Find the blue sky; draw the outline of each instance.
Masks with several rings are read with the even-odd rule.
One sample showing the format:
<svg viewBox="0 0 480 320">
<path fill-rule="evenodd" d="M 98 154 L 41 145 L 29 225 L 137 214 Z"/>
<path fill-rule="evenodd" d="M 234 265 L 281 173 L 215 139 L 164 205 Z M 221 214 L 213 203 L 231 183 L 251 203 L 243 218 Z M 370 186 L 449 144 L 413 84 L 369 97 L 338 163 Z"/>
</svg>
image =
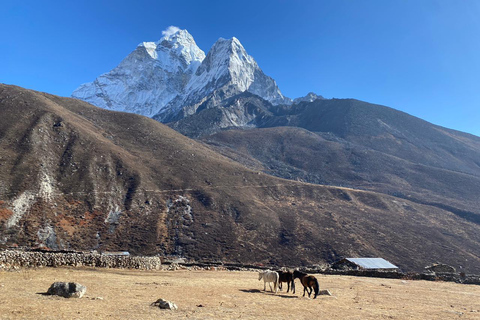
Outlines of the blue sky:
<svg viewBox="0 0 480 320">
<path fill-rule="evenodd" d="M 68 97 L 80 84 L 92 81 L 99 75 L 112 69 L 142 41 L 158 41 L 164 29 L 171 25 L 186 29 L 192 34 L 200 48 L 207 52 L 218 38 L 237 37 L 267 75 L 275 79 L 282 92 L 292 98 L 302 96 L 311 91 L 329 98 L 353 98 L 389 106 L 442 126 L 471 133 L 480 136 L 480 0 L 414 0 L 248 1 L 99 1 L 31 1 L 3 0 L 0 12 L 0 82 Z"/>
</svg>

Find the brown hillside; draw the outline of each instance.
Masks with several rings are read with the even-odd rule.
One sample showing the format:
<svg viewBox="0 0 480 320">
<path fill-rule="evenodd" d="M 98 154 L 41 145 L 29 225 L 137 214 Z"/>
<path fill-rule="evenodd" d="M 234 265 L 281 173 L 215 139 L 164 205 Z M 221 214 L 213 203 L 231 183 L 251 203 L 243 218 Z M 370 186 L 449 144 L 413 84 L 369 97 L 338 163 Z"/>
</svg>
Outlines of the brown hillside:
<svg viewBox="0 0 480 320">
<path fill-rule="evenodd" d="M 403 158 L 367 147 L 358 143 L 349 142 L 330 133 L 314 133 L 301 128 L 290 127 L 222 131 L 210 136 L 202 137 L 204 141 L 221 153 L 247 166 L 279 177 L 319 184 L 350 187 L 390 194 L 413 201 L 439 206 L 480 224 L 480 200 L 477 195 L 480 188 L 480 167 L 475 174 L 418 162 L 407 154 Z M 463 164 L 465 169 L 471 161 L 466 157 L 457 156 L 455 161 L 451 161 L 451 166 Z M 442 154 L 433 152 L 431 148 L 424 148 L 424 157 L 442 158 Z M 475 150 L 473 142 L 471 147 L 480 155 L 480 144 Z M 464 146 L 459 141 L 457 149 Z M 400 143 L 392 140 L 393 144 Z"/>
<path fill-rule="evenodd" d="M 406 269 L 420 269 L 432 262 L 439 261 L 466 268 L 467 272 L 480 272 L 480 226 L 447 211 L 372 192 L 302 183 L 275 178 L 249 169 L 233 161 L 153 120 L 137 115 L 106 111 L 77 100 L 58 97 L 11 86 L 0 85 L 0 234 L 3 245 L 47 246 L 53 249 L 102 250 L 127 250 L 133 253 L 177 255 L 198 259 L 272 263 L 292 265 L 330 262 L 342 256 L 381 256 Z"/>
</svg>

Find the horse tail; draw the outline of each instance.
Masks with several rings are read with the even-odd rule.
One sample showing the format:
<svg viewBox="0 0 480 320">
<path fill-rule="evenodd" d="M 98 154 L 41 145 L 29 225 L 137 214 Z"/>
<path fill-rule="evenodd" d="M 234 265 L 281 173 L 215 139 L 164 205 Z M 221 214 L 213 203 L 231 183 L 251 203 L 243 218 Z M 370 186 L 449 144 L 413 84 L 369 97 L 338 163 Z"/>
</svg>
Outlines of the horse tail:
<svg viewBox="0 0 480 320">
<path fill-rule="evenodd" d="M 317 279 L 315 278 L 314 277 L 315 282 L 314 289 L 315 294 L 314 299 L 316 298 L 319 293 L 319 283 Z"/>
<path fill-rule="evenodd" d="M 278 291 L 278 287 L 280 282 L 280 278 L 279 273 L 276 273 L 275 279 L 275 283 L 274 285 L 275 289 L 275 293 L 279 292 Z"/>
</svg>

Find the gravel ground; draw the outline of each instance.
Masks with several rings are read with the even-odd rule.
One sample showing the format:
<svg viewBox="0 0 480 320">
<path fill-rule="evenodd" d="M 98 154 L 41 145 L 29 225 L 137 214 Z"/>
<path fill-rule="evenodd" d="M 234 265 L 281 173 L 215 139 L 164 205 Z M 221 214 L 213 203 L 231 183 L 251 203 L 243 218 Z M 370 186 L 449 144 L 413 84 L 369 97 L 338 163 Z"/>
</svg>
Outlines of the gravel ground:
<svg viewBox="0 0 480 320">
<path fill-rule="evenodd" d="M 319 296 L 315 299 L 302 298 L 303 288 L 296 279 L 296 294 L 281 291 L 277 294 L 263 291 L 263 282 L 258 281 L 257 273 L 242 271 L 190 271 L 186 270 L 168 271 L 149 271 L 89 268 L 41 268 L 8 272 L 0 270 L 0 319 L 7 319 L 175 319 L 457 319 L 480 319 L 480 286 L 440 282 L 400 280 L 329 275 L 316 275 L 320 283 L 320 289 L 328 289 L 333 296 Z M 54 281 L 78 282 L 88 287 L 86 295 L 80 299 L 72 299 L 43 295 Z M 150 305 L 160 298 L 170 300 L 178 306 L 178 311 L 162 310 Z"/>
</svg>

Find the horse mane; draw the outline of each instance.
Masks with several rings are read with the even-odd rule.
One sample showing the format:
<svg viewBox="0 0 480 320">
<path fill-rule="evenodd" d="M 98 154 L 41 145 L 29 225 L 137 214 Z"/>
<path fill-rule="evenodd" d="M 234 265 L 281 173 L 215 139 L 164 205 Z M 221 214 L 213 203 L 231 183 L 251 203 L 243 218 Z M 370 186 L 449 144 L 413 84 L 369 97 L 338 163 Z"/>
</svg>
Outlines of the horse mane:
<svg viewBox="0 0 480 320">
<path fill-rule="evenodd" d="M 300 270 L 295 270 L 293 273 L 299 276 L 306 276 L 309 274 L 299 271 Z"/>
</svg>

